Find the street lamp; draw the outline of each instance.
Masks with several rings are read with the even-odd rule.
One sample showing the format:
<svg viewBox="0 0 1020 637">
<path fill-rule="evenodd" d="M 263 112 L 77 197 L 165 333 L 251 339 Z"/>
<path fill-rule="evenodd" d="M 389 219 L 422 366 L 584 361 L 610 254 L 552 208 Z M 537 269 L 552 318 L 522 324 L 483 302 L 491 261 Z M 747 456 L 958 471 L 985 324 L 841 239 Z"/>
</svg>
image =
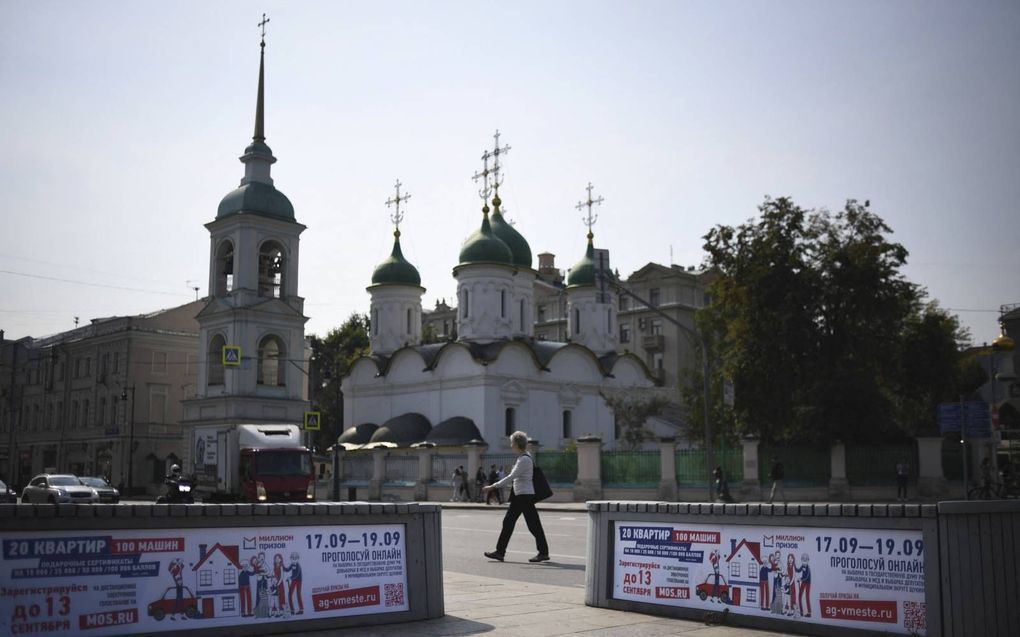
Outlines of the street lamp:
<svg viewBox="0 0 1020 637">
<path fill-rule="evenodd" d="M 131 406 L 129 414 L 129 434 L 128 457 L 127 494 L 131 493 L 133 485 L 133 467 L 134 445 L 134 418 L 135 396 L 135 386 L 124 386 L 122 390 L 121 397 L 122 401 L 127 401 L 129 390 L 131 394 Z"/>
</svg>

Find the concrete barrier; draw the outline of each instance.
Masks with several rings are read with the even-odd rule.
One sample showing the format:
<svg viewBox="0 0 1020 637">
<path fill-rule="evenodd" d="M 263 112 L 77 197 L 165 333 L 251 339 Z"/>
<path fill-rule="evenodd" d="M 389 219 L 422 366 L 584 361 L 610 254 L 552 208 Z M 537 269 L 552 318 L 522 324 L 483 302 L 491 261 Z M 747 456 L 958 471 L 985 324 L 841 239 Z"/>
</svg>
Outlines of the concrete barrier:
<svg viewBox="0 0 1020 637">
<path fill-rule="evenodd" d="M 585 603 L 592 606 L 813 635 L 919 634 L 943 635 L 938 516 L 936 505 L 896 504 L 726 504 L 596 501 L 587 503 L 589 514 Z"/>
<path fill-rule="evenodd" d="M 140 505 L 0 505 L 0 542 L 3 548 L 0 577 L 0 634 L 66 634 L 84 631 L 91 635 L 154 634 L 162 635 L 197 634 L 196 629 L 213 630 L 224 637 L 404 622 L 440 617 L 444 615 L 440 508 L 434 504 L 353 503 Z"/>
</svg>

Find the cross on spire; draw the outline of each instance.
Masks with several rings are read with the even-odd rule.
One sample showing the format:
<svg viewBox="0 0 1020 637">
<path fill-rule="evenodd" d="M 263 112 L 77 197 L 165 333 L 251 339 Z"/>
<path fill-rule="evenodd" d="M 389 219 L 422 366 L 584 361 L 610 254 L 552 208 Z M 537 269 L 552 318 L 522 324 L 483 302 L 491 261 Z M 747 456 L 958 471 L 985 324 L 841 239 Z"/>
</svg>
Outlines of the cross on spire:
<svg viewBox="0 0 1020 637">
<path fill-rule="evenodd" d="M 265 35 L 265 26 L 271 19 L 267 18 L 265 13 L 262 14 L 262 19 L 257 25 L 261 30 L 261 46 L 264 47 L 265 45 L 264 39 Z"/>
<path fill-rule="evenodd" d="M 511 149 L 510 145 L 505 145 L 501 148 L 499 144 L 500 133 L 497 128 L 494 135 L 494 147 L 490 155 L 493 158 L 494 164 L 492 171 L 493 177 L 493 185 L 496 192 L 496 197 L 498 197 L 498 189 L 502 183 L 501 172 L 499 161 L 500 155 L 508 153 Z"/>
<path fill-rule="evenodd" d="M 593 186 L 589 181 L 587 188 L 587 200 L 579 202 L 575 207 L 577 210 L 587 207 L 587 212 L 586 216 L 582 218 L 583 223 L 588 227 L 588 235 L 590 239 L 593 235 L 592 228 L 599 216 L 593 213 L 592 208 L 596 205 L 601 205 L 605 199 L 601 196 L 596 199 L 592 199 L 592 194 Z"/>
<path fill-rule="evenodd" d="M 482 180 L 482 187 L 479 191 L 479 195 L 483 201 L 483 203 L 487 203 L 490 190 L 489 177 L 492 172 L 488 166 L 488 161 L 491 156 L 490 152 L 487 151 L 483 153 L 481 158 L 483 161 L 483 169 L 472 176 L 473 181 Z"/>
<path fill-rule="evenodd" d="M 395 196 L 385 202 L 388 209 L 391 205 L 395 205 L 395 212 L 389 217 L 394 224 L 396 233 L 399 233 L 399 223 L 403 220 L 404 216 L 400 208 L 402 202 L 408 201 L 411 197 L 410 193 L 402 195 L 400 189 L 402 185 L 398 178 L 395 183 Z"/>
</svg>

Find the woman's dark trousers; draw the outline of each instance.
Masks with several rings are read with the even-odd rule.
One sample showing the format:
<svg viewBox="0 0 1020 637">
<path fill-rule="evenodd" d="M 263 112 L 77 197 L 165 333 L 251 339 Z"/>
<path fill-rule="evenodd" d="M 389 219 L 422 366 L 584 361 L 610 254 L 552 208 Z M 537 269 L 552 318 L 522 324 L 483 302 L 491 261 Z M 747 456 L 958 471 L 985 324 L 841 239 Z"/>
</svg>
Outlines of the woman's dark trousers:
<svg viewBox="0 0 1020 637">
<path fill-rule="evenodd" d="M 499 554 L 505 553 L 518 518 L 523 514 L 529 531 L 535 537 L 538 554 L 548 555 L 548 546 L 538 513 L 535 507 L 535 496 L 531 494 L 520 495 L 516 494 L 510 500 L 509 506 L 503 521 L 502 530 L 497 543 L 496 550 Z"/>
</svg>

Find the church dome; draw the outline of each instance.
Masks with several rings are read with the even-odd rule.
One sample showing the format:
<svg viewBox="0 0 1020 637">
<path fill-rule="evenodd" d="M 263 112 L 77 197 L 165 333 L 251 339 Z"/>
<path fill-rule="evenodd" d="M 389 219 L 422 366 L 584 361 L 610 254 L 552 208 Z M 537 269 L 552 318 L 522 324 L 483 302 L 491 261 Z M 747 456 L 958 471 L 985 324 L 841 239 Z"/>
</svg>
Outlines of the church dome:
<svg viewBox="0 0 1020 637">
<path fill-rule="evenodd" d="M 473 440 L 478 440 L 482 437 L 474 421 L 462 416 L 454 416 L 437 424 L 428 434 L 425 440 L 438 446 L 462 446 Z"/>
<path fill-rule="evenodd" d="M 366 444 L 370 441 L 372 436 L 379 427 L 373 423 L 364 423 L 359 425 L 345 429 L 340 435 L 337 440 L 337 444 L 357 446 Z"/>
<path fill-rule="evenodd" d="M 596 268 L 594 256 L 593 240 L 593 236 L 590 232 L 588 238 L 588 244 L 584 257 L 571 268 L 567 280 L 568 287 L 573 286 L 588 286 L 595 285 L 596 273 Z"/>
<path fill-rule="evenodd" d="M 494 263 L 512 265 L 514 261 L 514 256 L 509 246 L 493 233 L 487 213 L 485 214 L 480 229 L 471 234 L 465 241 L 462 246 L 459 257 L 459 264 L 482 263 Z"/>
<path fill-rule="evenodd" d="M 410 412 L 388 420 L 372 434 L 370 443 L 384 442 L 393 443 L 400 447 L 408 447 L 412 444 L 424 441 L 431 430 L 431 425 L 426 417 L 418 413 Z"/>
<path fill-rule="evenodd" d="M 251 181 L 228 193 L 221 201 L 218 208 L 217 219 L 221 219 L 230 215 L 240 213 L 247 213 L 258 214 L 293 221 L 295 217 L 293 206 L 287 197 L 270 184 L 259 181 Z"/>
<path fill-rule="evenodd" d="M 400 234 L 399 230 L 394 232 L 394 243 L 391 255 L 376 267 L 373 273 L 371 281 L 374 286 L 383 284 L 398 285 L 420 286 L 421 281 L 419 271 L 405 259 L 402 253 L 399 241 Z"/>
<path fill-rule="evenodd" d="M 532 264 L 532 254 L 529 244 L 521 234 L 510 224 L 505 220 L 500 211 L 499 206 L 500 202 L 497 198 L 494 202 L 494 210 L 491 221 L 491 228 L 494 235 L 501 240 L 510 248 L 514 265 L 531 269 Z"/>
</svg>

